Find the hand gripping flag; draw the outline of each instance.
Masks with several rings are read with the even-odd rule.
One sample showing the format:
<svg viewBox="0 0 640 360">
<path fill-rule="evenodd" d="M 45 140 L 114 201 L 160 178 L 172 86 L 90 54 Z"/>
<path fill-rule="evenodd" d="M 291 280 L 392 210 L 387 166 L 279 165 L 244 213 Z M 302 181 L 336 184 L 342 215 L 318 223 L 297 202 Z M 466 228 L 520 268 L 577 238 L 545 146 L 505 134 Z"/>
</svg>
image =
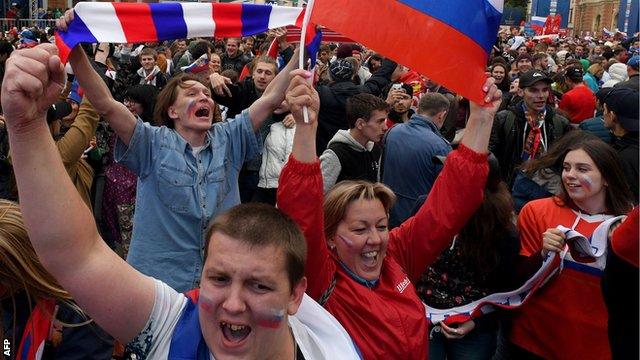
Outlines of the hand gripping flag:
<svg viewBox="0 0 640 360">
<path fill-rule="evenodd" d="M 328 27 L 412 69 L 429 77 L 440 84 L 480 104 L 483 98 L 482 86 L 486 79 L 485 70 L 489 54 L 496 39 L 503 8 L 503 0 L 370 0 L 365 2 L 354 0 L 316 0 L 311 17 L 311 22 Z"/>
<path fill-rule="evenodd" d="M 301 24 L 304 16 L 304 8 L 299 8 L 267 5 L 212 3 L 121 3 L 79 2 L 74 8 L 74 18 L 68 26 L 68 32 L 56 32 L 56 41 L 62 62 L 66 62 L 71 49 L 81 42 L 92 43 L 106 42 L 113 43 L 131 43 L 201 37 L 237 37 L 253 35 L 275 28 Z"/>
<path fill-rule="evenodd" d="M 621 220 L 624 216 L 611 217 L 599 225 L 594 231 L 592 236 L 588 238 L 576 231 L 560 225 L 556 227 L 566 235 L 566 250 L 560 253 L 551 252 L 544 260 L 539 270 L 523 285 L 514 291 L 492 294 L 465 305 L 448 309 L 436 309 L 425 305 L 426 316 L 430 323 L 435 325 L 441 322 L 450 325 L 454 323 L 462 323 L 494 311 L 498 308 L 509 310 L 518 308 L 523 305 L 543 286 L 556 274 L 565 267 L 591 274 L 600 274 L 606 266 L 606 255 L 608 235 L 612 226 Z M 567 252 L 572 256 L 567 258 Z"/>
</svg>

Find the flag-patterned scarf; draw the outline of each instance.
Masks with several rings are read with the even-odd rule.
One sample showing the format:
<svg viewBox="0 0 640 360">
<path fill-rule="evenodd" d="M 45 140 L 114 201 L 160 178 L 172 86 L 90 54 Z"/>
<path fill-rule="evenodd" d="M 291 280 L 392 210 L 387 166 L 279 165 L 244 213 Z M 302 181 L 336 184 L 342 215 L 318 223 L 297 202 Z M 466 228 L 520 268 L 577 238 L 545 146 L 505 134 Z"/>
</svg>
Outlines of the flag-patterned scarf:
<svg viewBox="0 0 640 360">
<path fill-rule="evenodd" d="M 430 323 L 436 325 L 441 322 L 450 325 L 454 323 L 462 323 L 494 311 L 498 308 L 505 309 L 516 309 L 524 305 L 535 293 L 541 287 L 551 280 L 553 276 L 563 269 L 564 262 L 571 260 L 565 259 L 567 253 L 570 253 L 572 261 L 598 268 L 602 270 L 606 262 L 606 254 L 608 234 L 612 225 L 621 220 L 623 216 L 610 218 L 599 225 L 594 231 L 592 236 L 588 238 L 576 231 L 562 226 L 556 227 L 566 234 L 566 250 L 560 253 L 550 252 L 539 269 L 522 287 L 510 292 L 492 294 L 465 305 L 448 309 L 436 309 L 425 305 L 426 316 Z"/>
<path fill-rule="evenodd" d="M 271 29 L 293 25 L 300 27 L 304 16 L 304 8 L 265 5 L 213 3 L 123 3 L 79 2 L 74 8 L 74 19 L 69 23 L 67 32 L 57 32 L 55 37 L 62 61 L 66 62 L 71 49 L 80 43 L 98 43 L 102 42 L 115 43 L 133 43 L 202 37 L 238 37 L 254 35 Z M 313 62 L 320 44 L 319 33 L 313 27 L 308 34 L 305 44 Z"/>
</svg>

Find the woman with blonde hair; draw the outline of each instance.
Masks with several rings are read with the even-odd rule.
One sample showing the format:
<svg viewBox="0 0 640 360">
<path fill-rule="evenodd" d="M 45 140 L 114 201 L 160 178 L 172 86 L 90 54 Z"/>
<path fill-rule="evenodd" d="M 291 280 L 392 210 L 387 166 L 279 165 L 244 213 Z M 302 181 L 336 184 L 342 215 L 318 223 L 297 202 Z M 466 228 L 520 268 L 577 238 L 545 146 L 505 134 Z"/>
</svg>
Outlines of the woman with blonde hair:
<svg viewBox="0 0 640 360">
<path fill-rule="evenodd" d="M 292 153 L 281 174 L 278 191 L 278 206 L 298 223 L 304 232 L 308 248 L 306 275 L 308 282 L 307 293 L 321 304 L 340 321 L 354 341 L 365 359 L 426 359 L 428 351 L 428 324 L 424 306 L 412 285 L 447 246 L 480 205 L 488 171 L 487 160 L 487 147 L 494 116 L 500 102 L 501 94 L 490 77 L 484 85 L 486 106 L 471 104 L 471 113 L 465 134 L 459 149 L 451 153 L 427 200 L 418 213 L 393 230 L 388 230 L 388 214 L 396 196 L 384 184 L 361 181 L 350 181 L 339 183 L 327 194 L 323 205 L 323 181 L 316 149 L 317 112 L 320 106 L 317 92 L 302 77 L 292 79 L 287 97 L 293 115 L 297 122 Z M 302 121 L 302 106 L 308 106 L 309 123 Z"/>
<path fill-rule="evenodd" d="M 0 314 L 0 338 L 6 341 L 3 345 L 11 350 L 9 354 L 2 352 L 9 359 L 110 359 L 113 351 L 113 342 L 110 336 L 88 319 L 73 301 L 68 292 L 64 290 L 40 262 L 29 240 L 18 204 L 0 198 Z"/>
</svg>

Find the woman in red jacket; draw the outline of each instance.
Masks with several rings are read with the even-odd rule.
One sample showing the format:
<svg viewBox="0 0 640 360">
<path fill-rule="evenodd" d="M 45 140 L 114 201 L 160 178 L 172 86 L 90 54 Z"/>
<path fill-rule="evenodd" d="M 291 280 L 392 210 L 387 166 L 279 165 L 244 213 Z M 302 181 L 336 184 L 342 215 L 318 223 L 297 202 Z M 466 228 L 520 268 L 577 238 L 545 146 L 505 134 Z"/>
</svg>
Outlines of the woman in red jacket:
<svg viewBox="0 0 640 360">
<path fill-rule="evenodd" d="M 480 205 L 487 174 L 487 147 L 494 115 L 499 105 L 501 95 L 490 78 L 485 84 L 485 106 L 473 105 L 465 136 L 459 149 L 451 153 L 425 204 L 416 215 L 391 231 L 387 229 L 388 213 L 395 197 L 385 185 L 356 181 L 341 183 L 328 193 L 323 205 L 322 177 L 315 147 L 315 138 L 319 100 L 316 91 L 299 75 L 291 81 L 287 98 L 297 122 L 292 154 L 281 175 L 278 192 L 278 206 L 301 226 L 308 243 L 307 278 L 309 295 L 323 304 L 345 327 L 366 359 L 425 359 L 427 355 L 427 321 L 424 307 L 413 286 L 427 266 L 433 262 Z M 302 121 L 302 105 L 309 108 L 309 123 Z"/>
</svg>

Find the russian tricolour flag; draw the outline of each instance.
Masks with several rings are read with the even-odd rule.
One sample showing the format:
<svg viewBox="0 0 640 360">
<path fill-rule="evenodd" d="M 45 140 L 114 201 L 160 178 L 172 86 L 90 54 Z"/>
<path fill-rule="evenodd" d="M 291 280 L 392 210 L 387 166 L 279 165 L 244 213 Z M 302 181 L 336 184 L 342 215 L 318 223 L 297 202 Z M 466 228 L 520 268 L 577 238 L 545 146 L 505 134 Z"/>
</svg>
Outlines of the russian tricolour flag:
<svg viewBox="0 0 640 360">
<path fill-rule="evenodd" d="M 382 54 L 431 78 L 435 81 L 476 102 L 482 102 L 483 96 L 481 89 L 486 79 L 485 70 L 489 54 L 495 41 L 503 9 L 503 0 L 370 0 L 366 1 L 350 0 L 315 0 L 310 22 L 328 27 Z"/>
<path fill-rule="evenodd" d="M 201 37 L 237 37 L 253 35 L 275 28 L 301 24 L 304 13 L 304 8 L 249 4 L 195 3 L 121 3 L 79 2 L 74 8 L 75 19 L 69 24 L 68 31 L 56 33 L 56 41 L 62 61 L 66 62 L 71 49 L 81 42 L 94 43 L 100 42 L 121 43 L 131 43 Z"/>
</svg>

